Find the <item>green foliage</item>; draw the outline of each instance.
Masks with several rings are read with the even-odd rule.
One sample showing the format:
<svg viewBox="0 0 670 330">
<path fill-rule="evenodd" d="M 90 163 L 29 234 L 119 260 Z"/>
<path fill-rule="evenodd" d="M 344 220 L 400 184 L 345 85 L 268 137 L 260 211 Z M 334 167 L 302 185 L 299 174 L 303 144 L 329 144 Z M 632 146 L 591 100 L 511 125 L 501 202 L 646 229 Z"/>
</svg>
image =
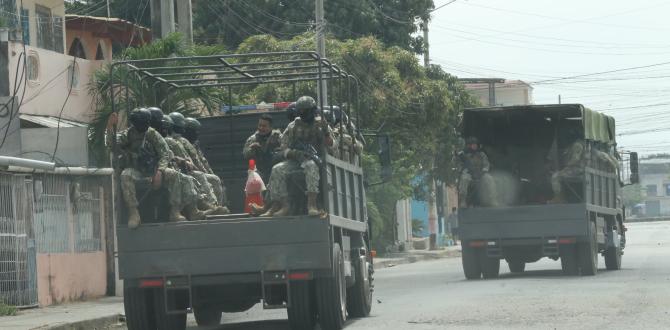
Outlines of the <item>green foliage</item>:
<svg viewBox="0 0 670 330">
<path fill-rule="evenodd" d="M 642 187 L 638 184 L 626 186 L 622 189 L 623 197 L 623 201 L 624 205 L 628 208 L 632 208 L 633 206 L 642 202 L 644 198 L 642 191 Z"/>
<path fill-rule="evenodd" d="M 0 316 L 14 316 L 17 314 L 17 310 L 16 307 L 8 305 L 7 305 L 4 303 L 0 302 Z"/>
<path fill-rule="evenodd" d="M 116 0 L 109 1 L 110 9 L 112 17 L 120 18 L 137 24 L 142 26 L 151 27 L 151 13 L 149 1 L 141 0 Z M 107 17 L 107 13 L 106 0 L 91 0 L 85 1 L 75 0 L 71 2 L 65 1 L 66 14 L 72 14 L 88 16 Z"/>
<path fill-rule="evenodd" d="M 424 222 L 419 219 L 412 219 L 412 235 L 415 237 L 417 237 L 423 232 L 424 228 Z"/>
</svg>

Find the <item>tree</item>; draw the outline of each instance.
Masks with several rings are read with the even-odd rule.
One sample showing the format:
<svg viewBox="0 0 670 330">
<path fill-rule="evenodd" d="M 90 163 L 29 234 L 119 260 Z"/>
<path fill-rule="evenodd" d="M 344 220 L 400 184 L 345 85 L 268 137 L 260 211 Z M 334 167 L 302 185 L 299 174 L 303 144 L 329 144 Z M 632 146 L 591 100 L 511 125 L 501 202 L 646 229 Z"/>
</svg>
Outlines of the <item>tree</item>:
<svg viewBox="0 0 670 330">
<path fill-rule="evenodd" d="M 642 188 L 638 183 L 633 185 L 625 186 L 622 191 L 623 195 L 623 202 L 624 206 L 632 209 L 636 205 L 642 202 L 644 198 L 643 197 Z"/>
</svg>

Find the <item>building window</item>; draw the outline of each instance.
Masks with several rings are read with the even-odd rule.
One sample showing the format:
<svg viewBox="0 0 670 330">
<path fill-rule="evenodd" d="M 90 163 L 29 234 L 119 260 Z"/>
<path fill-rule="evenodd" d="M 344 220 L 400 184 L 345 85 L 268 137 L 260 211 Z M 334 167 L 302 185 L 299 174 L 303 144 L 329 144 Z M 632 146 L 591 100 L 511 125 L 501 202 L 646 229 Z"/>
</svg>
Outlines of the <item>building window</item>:
<svg viewBox="0 0 670 330">
<path fill-rule="evenodd" d="M 72 89 L 77 89 L 79 85 L 79 65 L 75 63 L 69 66 L 68 71 L 68 87 Z"/>
<path fill-rule="evenodd" d="M 40 63 L 39 58 L 37 54 L 35 53 L 30 53 L 27 58 L 26 66 L 28 79 L 30 81 L 39 81 Z"/>
<path fill-rule="evenodd" d="M 79 58 L 86 59 L 86 57 L 85 50 L 81 41 L 79 38 L 75 38 L 70 46 L 68 54 L 71 56 L 77 57 Z"/>
<path fill-rule="evenodd" d="M 97 48 L 95 59 L 96 60 L 103 60 L 105 59 L 104 54 L 103 48 L 101 43 L 102 42 L 98 43 Z"/>
<path fill-rule="evenodd" d="M 21 22 L 22 36 L 24 44 L 29 45 L 30 45 L 30 27 L 29 14 L 29 10 L 27 9 L 21 9 Z"/>
<path fill-rule="evenodd" d="M 657 196 L 657 185 L 647 185 L 646 188 L 647 196 L 654 197 L 652 196 Z"/>
<path fill-rule="evenodd" d="M 670 196 L 670 184 L 666 184 L 664 185 L 665 187 L 665 196 Z"/>
<path fill-rule="evenodd" d="M 36 43 L 37 47 L 50 50 L 61 53 L 63 53 L 63 17 L 52 15 L 51 9 L 36 4 L 35 9 L 36 31 L 37 29 Z"/>
</svg>

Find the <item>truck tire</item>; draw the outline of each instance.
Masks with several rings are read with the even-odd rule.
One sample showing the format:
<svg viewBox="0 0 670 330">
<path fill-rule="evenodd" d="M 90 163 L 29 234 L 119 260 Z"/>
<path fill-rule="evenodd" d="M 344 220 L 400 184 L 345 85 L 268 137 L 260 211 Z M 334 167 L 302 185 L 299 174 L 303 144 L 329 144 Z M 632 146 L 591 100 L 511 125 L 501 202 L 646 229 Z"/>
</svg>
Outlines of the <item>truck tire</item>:
<svg viewBox="0 0 670 330">
<path fill-rule="evenodd" d="M 165 307 L 165 294 L 163 288 L 159 289 L 154 289 L 154 311 L 156 318 L 156 323 L 157 329 L 162 330 L 186 330 L 187 313 L 177 314 L 167 314 Z"/>
<path fill-rule="evenodd" d="M 312 293 L 310 289 L 310 282 L 304 281 L 290 282 L 290 294 L 291 300 L 290 305 L 287 310 L 290 328 L 293 330 L 312 330 L 316 324 L 316 311 L 313 304 Z"/>
<path fill-rule="evenodd" d="M 465 277 L 469 280 L 477 279 L 481 278 L 482 273 L 479 261 L 479 250 L 468 246 L 466 241 L 466 243 L 462 244 L 462 263 Z"/>
<path fill-rule="evenodd" d="M 577 247 L 578 251 L 578 260 L 582 276 L 591 276 L 596 275 L 598 268 L 598 247 L 596 229 L 595 223 L 591 222 L 590 232 L 589 237 L 589 241 L 584 243 L 578 243 Z"/>
<path fill-rule="evenodd" d="M 156 329 L 156 322 L 153 307 L 153 298 L 151 290 L 124 287 L 124 307 L 127 326 L 129 330 Z"/>
<path fill-rule="evenodd" d="M 561 267 L 564 275 L 571 276 L 579 275 L 579 268 L 577 260 L 577 253 L 574 245 L 565 245 L 560 247 L 560 255 Z"/>
<path fill-rule="evenodd" d="M 487 256 L 485 251 L 481 251 L 480 258 L 480 265 L 482 272 L 482 277 L 485 279 L 497 278 L 499 275 L 500 263 L 500 259 L 496 258 L 490 258 Z"/>
<path fill-rule="evenodd" d="M 346 305 L 346 283 L 344 271 L 344 260 L 339 243 L 333 244 L 333 256 L 334 264 L 331 276 L 318 278 L 316 281 L 316 292 L 319 324 L 323 330 L 339 330 L 343 328 L 346 318 L 346 314 L 347 310 Z"/>
<path fill-rule="evenodd" d="M 372 303 L 372 278 L 369 272 L 368 265 L 369 267 L 368 257 L 358 256 L 362 259 L 358 262 L 354 262 L 353 268 L 355 279 L 355 285 L 348 290 L 347 295 L 347 309 L 349 316 L 359 318 L 366 317 L 370 314 Z M 353 257 L 351 261 L 355 260 Z"/>
<path fill-rule="evenodd" d="M 526 263 L 522 260 L 516 259 L 508 259 L 507 262 L 511 272 L 514 273 L 522 273 L 525 271 L 525 267 Z"/>
<path fill-rule="evenodd" d="M 222 315 L 222 311 L 218 309 L 214 308 L 210 308 L 202 306 L 203 307 L 198 307 L 194 308 L 193 313 L 194 313 L 194 317 L 198 326 L 213 326 L 221 324 Z"/>
<path fill-rule="evenodd" d="M 605 264 L 607 270 L 621 270 L 622 252 L 621 246 L 617 247 L 611 247 L 607 248 L 604 255 L 605 257 Z M 612 231 L 611 234 L 614 235 L 618 235 L 617 231 Z"/>
</svg>

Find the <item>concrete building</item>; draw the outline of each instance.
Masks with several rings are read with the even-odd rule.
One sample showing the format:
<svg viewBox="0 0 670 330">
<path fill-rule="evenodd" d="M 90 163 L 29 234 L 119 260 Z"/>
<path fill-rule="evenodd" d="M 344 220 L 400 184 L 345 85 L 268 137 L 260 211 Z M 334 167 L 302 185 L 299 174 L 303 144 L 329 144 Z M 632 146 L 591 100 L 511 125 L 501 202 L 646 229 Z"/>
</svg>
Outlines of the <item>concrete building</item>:
<svg viewBox="0 0 670 330">
<path fill-rule="evenodd" d="M 640 184 L 643 191 L 645 210 L 645 216 L 649 217 L 670 216 L 670 158 L 660 158 L 656 159 L 644 159 L 640 161 Z"/>
<path fill-rule="evenodd" d="M 482 106 L 503 106 L 526 105 L 533 104 L 533 96 L 532 98 L 533 87 L 527 83 L 520 80 L 490 79 L 472 79 L 467 78 L 458 80 L 465 84 L 465 88 L 479 99 Z"/>
</svg>

